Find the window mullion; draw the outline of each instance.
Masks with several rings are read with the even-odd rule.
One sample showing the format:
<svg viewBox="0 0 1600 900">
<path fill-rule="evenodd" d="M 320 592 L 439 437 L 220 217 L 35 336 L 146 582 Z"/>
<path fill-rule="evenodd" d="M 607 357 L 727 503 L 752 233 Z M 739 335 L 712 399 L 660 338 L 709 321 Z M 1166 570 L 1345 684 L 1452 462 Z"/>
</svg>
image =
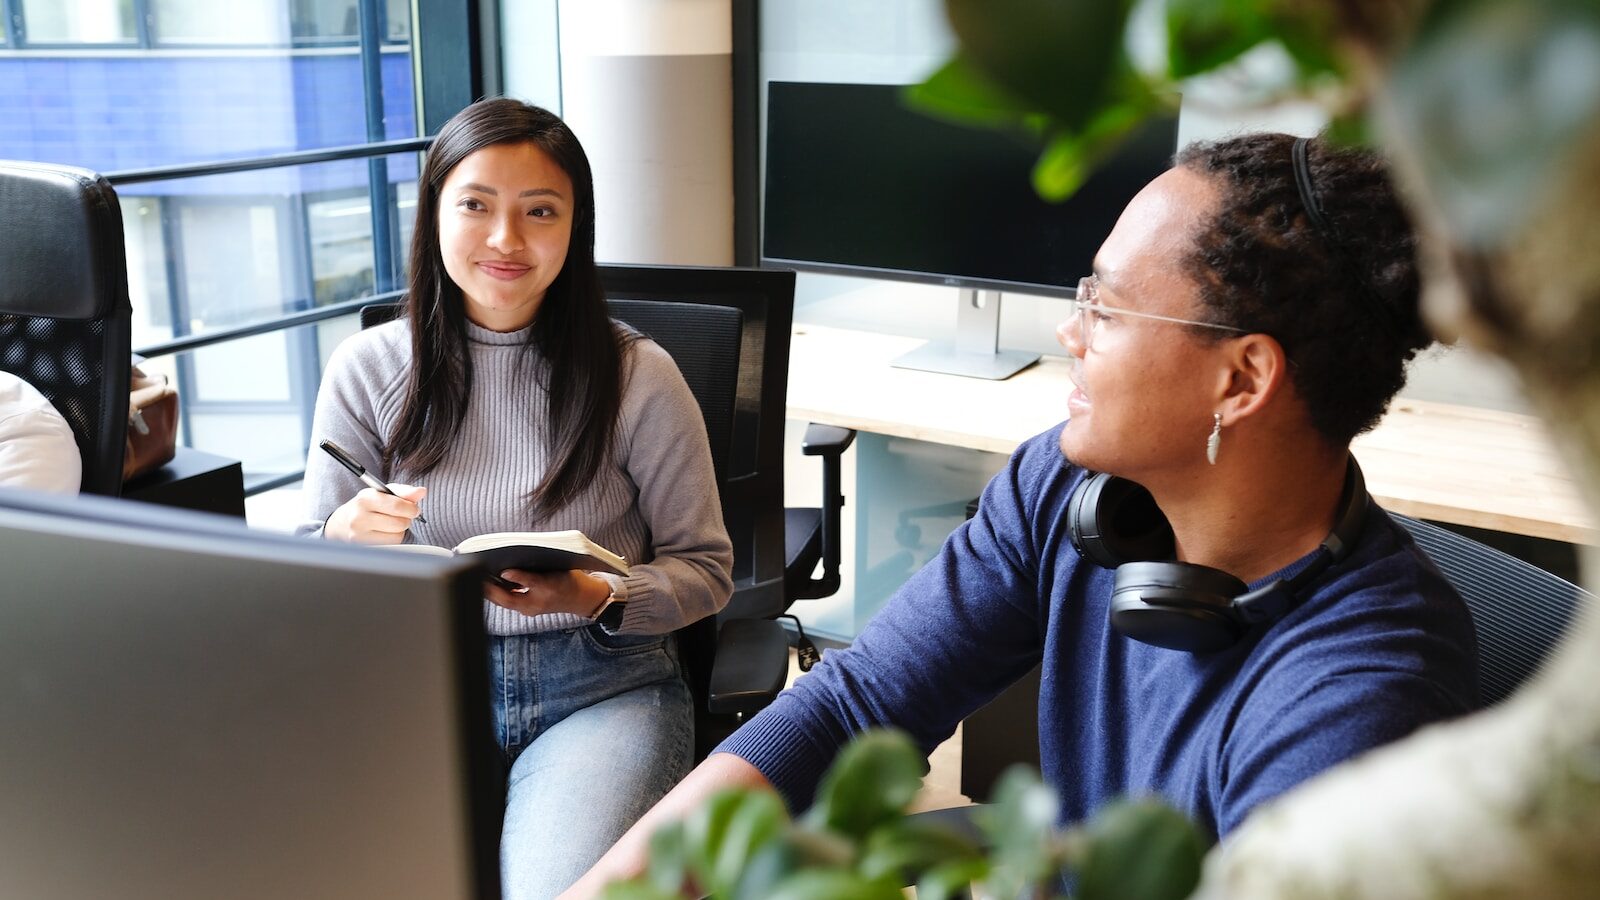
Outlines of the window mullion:
<svg viewBox="0 0 1600 900">
<path fill-rule="evenodd" d="M 8 45 L 11 49 L 19 49 L 23 47 L 25 37 L 22 25 L 22 17 L 20 7 L 20 0 L 0 0 L 0 13 L 4 18 L 4 22 L 0 24 L 6 36 Z"/>
<path fill-rule="evenodd" d="M 155 47 L 153 36 L 153 13 L 150 6 L 150 0 L 133 0 L 133 13 L 137 45 L 141 48 L 149 49 Z"/>
</svg>

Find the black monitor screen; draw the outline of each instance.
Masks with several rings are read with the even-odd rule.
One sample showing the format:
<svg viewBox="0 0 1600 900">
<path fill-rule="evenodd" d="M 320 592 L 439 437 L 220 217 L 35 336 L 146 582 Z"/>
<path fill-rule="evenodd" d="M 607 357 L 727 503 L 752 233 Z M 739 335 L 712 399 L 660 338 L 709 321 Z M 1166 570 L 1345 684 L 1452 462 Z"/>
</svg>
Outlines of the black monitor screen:
<svg viewBox="0 0 1600 900">
<path fill-rule="evenodd" d="M 1065 203 L 1048 203 L 1036 195 L 1030 176 L 1041 146 L 1018 135 L 946 123 L 905 107 L 899 85 L 770 82 L 769 87 L 763 258 L 769 263 L 852 274 L 1059 295 L 1075 287 L 1077 278 L 1089 273 L 1094 254 L 1133 194 L 1169 166 L 1176 141 L 1176 120 L 1158 119 L 1141 129 Z"/>
<path fill-rule="evenodd" d="M 196 898 L 499 898 L 498 838 L 504 806 L 503 765 L 491 731 L 480 575 L 459 561 L 252 532 L 239 520 L 100 497 L 45 497 L 0 488 L 0 897 L 36 900 Z"/>
</svg>

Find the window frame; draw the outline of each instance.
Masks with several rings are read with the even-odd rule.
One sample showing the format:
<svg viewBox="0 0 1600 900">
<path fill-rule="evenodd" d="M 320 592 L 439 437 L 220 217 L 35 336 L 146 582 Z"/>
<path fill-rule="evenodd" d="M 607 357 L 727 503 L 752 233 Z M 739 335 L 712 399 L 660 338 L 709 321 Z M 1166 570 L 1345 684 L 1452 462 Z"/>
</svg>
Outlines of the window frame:
<svg viewBox="0 0 1600 900">
<path fill-rule="evenodd" d="M 155 16 L 151 0 L 132 0 L 134 35 L 124 41 L 36 41 L 29 39 L 24 0 L 0 0 L 0 14 L 4 18 L 0 51 L 58 50 L 205 50 L 227 49 L 280 51 L 356 48 L 361 46 L 360 32 L 330 40 L 297 38 L 278 42 L 172 41 L 159 39 L 154 28 Z M 390 39 L 388 24 L 389 12 L 387 0 L 376 0 L 374 5 L 378 18 L 379 46 L 386 49 L 410 45 L 415 48 L 420 31 L 413 20 L 407 40 Z M 420 19 L 424 7 L 440 9 L 469 8 L 482 5 L 476 0 L 418 0 L 415 8 Z M 370 0 L 355 0 L 356 9 Z M 290 5 L 291 32 L 293 28 L 293 9 Z"/>
</svg>

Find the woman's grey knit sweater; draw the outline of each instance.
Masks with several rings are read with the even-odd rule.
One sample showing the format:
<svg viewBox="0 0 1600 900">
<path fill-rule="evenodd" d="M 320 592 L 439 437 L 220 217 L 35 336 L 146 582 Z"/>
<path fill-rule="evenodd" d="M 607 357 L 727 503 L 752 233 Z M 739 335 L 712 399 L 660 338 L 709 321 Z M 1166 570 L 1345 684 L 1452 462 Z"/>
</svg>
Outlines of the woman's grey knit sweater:
<svg viewBox="0 0 1600 900">
<path fill-rule="evenodd" d="M 467 410 L 453 451 L 425 476 L 383 471 L 381 447 L 396 425 L 411 359 L 409 326 L 403 319 L 360 332 L 338 346 L 327 366 L 318 396 L 311 443 L 328 438 L 343 447 L 380 480 L 427 486 L 422 506 L 427 523 L 414 523 L 407 540 L 447 547 L 481 533 L 576 529 L 629 560 L 631 572 L 617 591 L 628 601 L 619 631 L 630 633 L 663 633 L 721 610 L 731 595 L 732 549 L 724 528 L 706 431 L 697 403 L 669 355 L 649 339 L 635 340 L 624 353 L 624 399 L 612 454 L 591 484 L 554 516 L 533 510 L 528 499 L 545 472 L 546 459 L 540 435 L 545 399 L 527 343 L 528 329 L 502 334 L 467 323 L 473 378 Z M 318 449 L 309 454 L 303 493 L 306 517 L 296 533 L 317 536 L 331 513 L 363 488 L 361 482 Z M 492 634 L 531 633 L 588 624 L 589 620 L 566 613 L 527 616 L 485 601 L 486 626 Z"/>
</svg>

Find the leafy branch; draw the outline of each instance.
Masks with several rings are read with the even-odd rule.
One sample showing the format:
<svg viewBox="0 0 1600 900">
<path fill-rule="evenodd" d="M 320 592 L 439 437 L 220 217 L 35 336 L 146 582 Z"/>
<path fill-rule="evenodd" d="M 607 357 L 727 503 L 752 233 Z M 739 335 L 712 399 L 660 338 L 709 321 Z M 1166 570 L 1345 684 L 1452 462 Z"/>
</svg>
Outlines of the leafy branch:
<svg viewBox="0 0 1600 900">
<path fill-rule="evenodd" d="M 921 784 L 925 760 L 910 739 L 898 732 L 877 730 L 852 741 L 824 778 L 814 805 L 796 822 L 771 791 L 734 790 L 717 794 L 685 821 L 663 827 L 652 836 L 648 871 L 637 879 L 608 888 L 607 900 L 663 900 L 703 896 L 731 900 L 901 900 L 903 886 L 916 885 L 918 900 L 947 900 L 961 896 L 1046 898 L 1058 896 L 1063 873 L 1076 879 L 1079 899 L 1175 900 L 1189 895 L 1197 881 L 1207 841 L 1182 815 L 1154 800 L 1141 800 L 1112 805 L 1085 825 L 1058 832 L 1056 795 L 1031 772 L 1019 766 L 1003 775 L 995 803 L 978 810 L 978 836 L 906 814 Z"/>
</svg>

